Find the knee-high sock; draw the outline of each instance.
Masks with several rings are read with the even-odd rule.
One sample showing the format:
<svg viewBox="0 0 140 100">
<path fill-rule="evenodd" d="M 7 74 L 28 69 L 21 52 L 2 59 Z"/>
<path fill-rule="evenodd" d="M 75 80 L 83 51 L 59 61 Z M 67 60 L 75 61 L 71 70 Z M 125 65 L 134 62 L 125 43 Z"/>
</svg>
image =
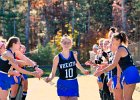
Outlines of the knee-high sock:
<svg viewBox="0 0 140 100">
<path fill-rule="evenodd" d="M 22 96 L 22 100 L 25 100 L 27 95 L 27 92 L 25 91 L 23 91 Z"/>
<path fill-rule="evenodd" d="M 10 100 L 16 100 L 16 97 L 10 97 Z"/>
<path fill-rule="evenodd" d="M 9 94 L 9 100 L 16 100 L 16 97 L 11 97 Z M 11 94 L 11 91 L 10 92 Z"/>
<path fill-rule="evenodd" d="M 113 93 L 110 94 L 111 100 L 115 100 L 114 99 Z"/>
<path fill-rule="evenodd" d="M 101 100 L 103 100 L 103 90 L 99 89 L 99 92 Z"/>
</svg>

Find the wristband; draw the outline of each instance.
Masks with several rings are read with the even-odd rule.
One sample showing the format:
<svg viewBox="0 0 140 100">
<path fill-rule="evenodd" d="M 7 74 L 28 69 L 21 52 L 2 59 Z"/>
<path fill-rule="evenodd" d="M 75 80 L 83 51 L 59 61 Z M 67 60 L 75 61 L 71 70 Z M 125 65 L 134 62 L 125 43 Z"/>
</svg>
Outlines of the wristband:
<svg viewBox="0 0 140 100">
<path fill-rule="evenodd" d="M 37 65 L 33 66 L 34 69 L 39 67 L 37 66 L 39 65 Z"/>
<path fill-rule="evenodd" d="M 26 66 L 22 66 L 24 67 L 28 67 L 28 65 L 24 65 Z"/>
</svg>

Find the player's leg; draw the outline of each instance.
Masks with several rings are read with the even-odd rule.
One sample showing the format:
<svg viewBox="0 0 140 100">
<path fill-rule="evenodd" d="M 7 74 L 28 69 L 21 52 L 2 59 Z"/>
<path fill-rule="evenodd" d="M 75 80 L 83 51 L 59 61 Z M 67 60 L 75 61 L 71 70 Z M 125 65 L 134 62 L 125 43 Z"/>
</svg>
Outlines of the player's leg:
<svg viewBox="0 0 140 100">
<path fill-rule="evenodd" d="M 76 97 L 69 97 L 69 100 L 78 100 L 78 98 Z"/>
<path fill-rule="evenodd" d="M 22 77 L 23 75 L 22 83 L 23 87 L 22 100 L 25 100 L 27 95 L 28 85 L 28 80 L 27 75 L 23 74 Z"/>
</svg>

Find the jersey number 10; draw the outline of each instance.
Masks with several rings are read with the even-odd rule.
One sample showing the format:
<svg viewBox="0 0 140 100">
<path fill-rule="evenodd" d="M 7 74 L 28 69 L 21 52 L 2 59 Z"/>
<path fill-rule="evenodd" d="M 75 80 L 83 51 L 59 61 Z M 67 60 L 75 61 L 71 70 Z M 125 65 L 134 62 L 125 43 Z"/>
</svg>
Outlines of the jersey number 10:
<svg viewBox="0 0 140 100">
<path fill-rule="evenodd" d="M 73 68 L 70 68 L 65 70 L 66 74 L 65 78 L 69 78 L 73 77 Z"/>
</svg>

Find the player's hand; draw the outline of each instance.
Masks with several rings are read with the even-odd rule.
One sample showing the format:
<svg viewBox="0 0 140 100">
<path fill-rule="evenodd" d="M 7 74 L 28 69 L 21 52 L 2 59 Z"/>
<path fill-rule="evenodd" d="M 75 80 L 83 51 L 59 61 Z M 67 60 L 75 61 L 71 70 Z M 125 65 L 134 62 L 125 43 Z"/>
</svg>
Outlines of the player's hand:
<svg viewBox="0 0 140 100">
<path fill-rule="evenodd" d="M 90 74 L 90 71 L 88 70 L 84 70 L 83 74 L 88 75 Z"/>
<path fill-rule="evenodd" d="M 104 73 L 103 72 L 102 70 L 97 70 L 94 72 L 94 76 L 99 76 Z"/>
<path fill-rule="evenodd" d="M 49 82 L 51 81 L 51 78 L 47 77 L 46 78 L 45 76 L 44 81 L 48 83 Z"/>
<path fill-rule="evenodd" d="M 33 71 L 35 72 L 31 72 L 34 77 L 41 78 L 41 77 L 38 71 Z"/>
<path fill-rule="evenodd" d="M 34 69 L 38 72 L 40 78 L 44 73 L 45 72 L 41 69 L 37 67 L 37 68 Z"/>
<path fill-rule="evenodd" d="M 87 61 L 86 60 L 85 65 L 92 65 L 93 64 L 92 61 Z"/>
<path fill-rule="evenodd" d="M 105 68 L 107 67 L 104 65 L 98 65 L 97 69 L 96 70 L 100 71 L 104 69 Z"/>
</svg>

